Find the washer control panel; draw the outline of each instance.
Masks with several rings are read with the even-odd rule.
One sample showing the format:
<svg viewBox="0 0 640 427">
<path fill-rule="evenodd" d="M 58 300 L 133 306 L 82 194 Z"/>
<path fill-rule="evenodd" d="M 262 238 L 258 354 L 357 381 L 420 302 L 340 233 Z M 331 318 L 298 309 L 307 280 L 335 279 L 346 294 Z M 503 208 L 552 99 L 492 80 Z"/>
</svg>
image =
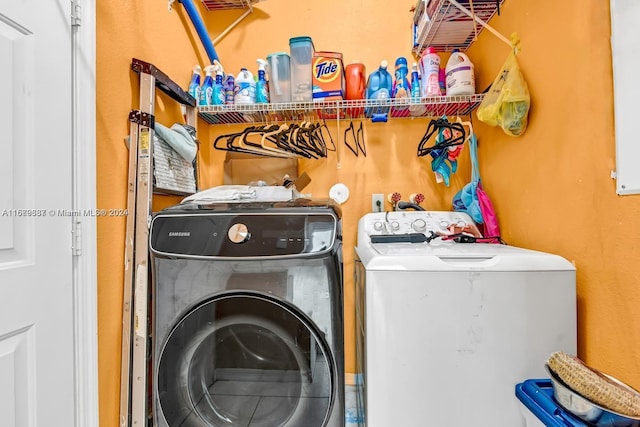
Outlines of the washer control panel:
<svg viewBox="0 0 640 427">
<path fill-rule="evenodd" d="M 475 224 L 469 215 L 465 213 L 452 211 L 392 211 L 388 212 L 382 212 L 370 213 L 364 216 L 359 222 L 358 237 L 359 245 L 361 240 L 369 242 L 371 236 L 388 235 L 423 234 L 428 237 L 433 233 L 441 233 L 450 234 L 452 227 L 459 228 L 470 227 L 480 234 Z"/>
</svg>

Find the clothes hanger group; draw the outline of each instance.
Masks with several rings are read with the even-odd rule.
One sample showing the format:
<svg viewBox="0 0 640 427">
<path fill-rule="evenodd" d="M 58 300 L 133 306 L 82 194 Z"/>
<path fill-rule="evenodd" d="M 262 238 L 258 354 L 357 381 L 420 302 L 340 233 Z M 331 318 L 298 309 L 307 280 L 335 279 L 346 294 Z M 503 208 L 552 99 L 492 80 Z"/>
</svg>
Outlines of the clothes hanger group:
<svg viewBox="0 0 640 427">
<path fill-rule="evenodd" d="M 264 156 L 284 158 L 304 158 L 315 159 L 326 157 L 329 151 L 336 151 L 336 146 L 325 122 L 321 123 L 304 121 L 299 124 L 295 123 L 289 124 L 268 124 L 249 126 L 240 132 L 220 135 L 214 141 L 213 146 L 217 149 L 227 151 L 247 153 Z"/>
</svg>

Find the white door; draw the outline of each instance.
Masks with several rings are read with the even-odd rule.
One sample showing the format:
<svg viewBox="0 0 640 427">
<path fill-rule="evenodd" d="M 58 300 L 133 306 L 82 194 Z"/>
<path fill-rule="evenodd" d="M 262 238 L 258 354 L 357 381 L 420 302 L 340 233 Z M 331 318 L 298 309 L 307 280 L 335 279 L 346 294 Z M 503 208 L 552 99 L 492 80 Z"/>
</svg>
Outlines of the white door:
<svg viewBox="0 0 640 427">
<path fill-rule="evenodd" d="M 0 382 L 0 425 L 10 427 L 74 427 L 74 320 L 71 235 L 72 216 L 64 216 L 72 207 L 72 90 L 71 55 L 72 49 L 71 4 L 69 0 L 13 0 L 0 2 Z"/>
</svg>

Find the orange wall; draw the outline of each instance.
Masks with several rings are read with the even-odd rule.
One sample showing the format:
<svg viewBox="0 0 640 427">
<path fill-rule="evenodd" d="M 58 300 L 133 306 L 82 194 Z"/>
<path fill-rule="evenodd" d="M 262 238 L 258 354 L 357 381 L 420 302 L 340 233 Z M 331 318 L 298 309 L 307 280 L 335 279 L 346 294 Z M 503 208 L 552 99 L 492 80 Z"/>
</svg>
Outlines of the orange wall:
<svg viewBox="0 0 640 427">
<path fill-rule="evenodd" d="M 510 244 L 557 253 L 575 262 L 578 271 L 579 355 L 589 363 L 640 388 L 640 330 L 640 318 L 633 309 L 640 303 L 634 288 L 639 274 L 628 259 L 638 244 L 638 226 L 633 223 L 640 210 L 640 200 L 637 196 L 617 197 L 609 172 L 615 168 L 608 5 L 598 0 L 555 1 L 552 11 L 536 0 L 507 0 L 501 15 L 490 22 L 505 35 L 517 30 L 522 40 L 522 53 L 518 58 L 533 95 L 529 128 L 522 138 L 513 138 L 473 120 L 479 140 L 482 179 L 496 206 L 505 238 Z M 146 0 L 135 2 L 98 2 L 97 91 L 98 206 L 105 209 L 126 207 L 127 151 L 123 141 L 129 130 L 128 113 L 138 105 L 138 78 L 129 71 L 132 56 L 152 63 L 186 88 L 193 64 L 207 65 L 206 55 L 179 4 L 169 13 L 165 3 Z M 393 8 L 385 2 L 329 0 L 317 2 L 270 0 L 258 4 L 255 11 L 215 47 L 227 72 L 236 74 L 242 65 L 256 71 L 255 59 L 273 52 L 288 50 L 288 38 L 297 35 L 311 35 L 317 50 L 342 51 L 346 63 L 361 60 L 371 72 L 383 58 L 392 63 L 400 54 L 410 58 L 410 9 L 415 0 L 396 1 Z M 461 159 L 461 170 L 453 177 L 450 189 L 436 183 L 427 160 L 414 154 L 428 121 L 424 119 L 399 119 L 386 124 L 366 124 L 367 157 L 356 157 L 339 142 L 340 168 L 335 153 L 327 159 L 300 162 L 300 170 L 309 173 L 313 181 L 303 192 L 326 198 L 330 187 L 339 181 L 348 185 L 352 197 L 343 205 L 347 371 L 354 371 L 353 250 L 358 219 L 370 209 L 371 193 L 401 192 L 405 200 L 410 193 L 423 192 L 427 210 L 449 209 L 452 195 L 470 179 L 466 153 Z M 98 223 L 99 271 L 99 350 L 101 426 L 117 427 L 119 387 L 124 230 L 124 218 L 100 218 Z M 508 52 L 508 47 L 484 31 L 468 54 L 476 66 L 477 87 L 482 90 L 493 80 Z M 200 165 L 202 188 L 221 184 L 224 153 L 210 148 L 215 136 L 235 128 L 224 125 L 210 126 L 200 120 L 198 135 L 201 142 Z M 242 12 L 238 11 L 201 12 L 213 39 Z M 156 107 L 156 120 L 168 125 L 181 119 L 175 103 L 159 96 Z M 154 199 L 155 210 L 177 202 L 179 198 Z"/>
</svg>

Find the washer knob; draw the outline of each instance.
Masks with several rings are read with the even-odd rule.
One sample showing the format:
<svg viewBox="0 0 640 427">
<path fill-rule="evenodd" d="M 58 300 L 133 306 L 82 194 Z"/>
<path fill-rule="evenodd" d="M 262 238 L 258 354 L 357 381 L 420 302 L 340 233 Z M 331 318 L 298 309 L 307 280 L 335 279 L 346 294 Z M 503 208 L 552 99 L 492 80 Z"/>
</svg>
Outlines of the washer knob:
<svg viewBox="0 0 640 427">
<path fill-rule="evenodd" d="M 390 224 L 392 230 L 397 230 L 401 227 L 400 226 L 399 222 L 395 221 L 392 221 Z"/>
<path fill-rule="evenodd" d="M 383 223 L 379 221 L 376 221 L 373 226 L 375 231 L 381 231 L 383 228 Z"/>
<path fill-rule="evenodd" d="M 440 228 L 444 230 L 445 230 L 449 227 L 449 223 L 446 221 L 440 221 L 439 224 Z"/>
<path fill-rule="evenodd" d="M 426 229 L 426 221 L 425 221 L 422 219 L 416 219 L 412 224 L 412 228 L 417 232 L 424 232 Z"/>
<path fill-rule="evenodd" d="M 234 243 L 238 244 L 243 243 L 249 240 L 251 235 L 246 225 L 241 223 L 237 223 L 230 227 L 228 231 L 228 236 L 230 240 Z"/>
</svg>

